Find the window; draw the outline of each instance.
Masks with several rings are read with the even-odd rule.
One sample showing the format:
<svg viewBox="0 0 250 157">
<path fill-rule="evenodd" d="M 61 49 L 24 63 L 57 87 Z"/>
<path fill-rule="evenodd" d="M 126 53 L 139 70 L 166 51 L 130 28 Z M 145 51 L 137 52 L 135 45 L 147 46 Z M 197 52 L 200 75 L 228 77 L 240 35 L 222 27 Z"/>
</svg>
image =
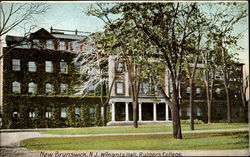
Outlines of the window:
<svg viewBox="0 0 250 157">
<path fill-rule="evenodd" d="M 96 112 L 94 107 L 92 106 L 90 106 L 89 111 L 89 118 L 93 119 L 94 117 L 95 119 L 95 112 Z"/>
<path fill-rule="evenodd" d="M 80 62 L 76 62 L 74 65 L 74 67 L 75 71 L 80 72 L 81 67 L 81 63 Z"/>
<path fill-rule="evenodd" d="M 35 109 L 30 109 L 29 112 L 29 118 L 34 118 L 35 116 Z"/>
<path fill-rule="evenodd" d="M 62 84 L 60 85 L 61 93 L 67 93 L 67 85 L 66 84 Z"/>
<path fill-rule="evenodd" d="M 215 91 L 217 95 L 220 95 L 221 93 L 221 89 L 220 88 L 216 88 L 216 91 Z"/>
<path fill-rule="evenodd" d="M 12 84 L 12 92 L 15 93 L 20 93 L 21 92 L 20 87 L 20 83 L 16 81 L 15 80 Z"/>
<path fill-rule="evenodd" d="M 187 87 L 186 90 L 186 92 L 189 96 L 190 92 L 190 87 Z"/>
<path fill-rule="evenodd" d="M 53 40 L 48 40 L 47 39 L 46 44 L 47 49 L 53 49 Z"/>
<path fill-rule="evenodd" d="M 21 60 L 19 59 L 12 59 L 12 69 L 15 71 L 20 71 L 21 69 Z"/>
<path fill-rule="evenodd" d="M 62 118 L 66 118 L 67 117 L 66 108 L 67 107 L 63 107 L 62 106 L 61 111 L 60 117 Z"/>
<path fill-rule="evenodd" d="M 28 86 L 29 88 L 28 89 L 28 93 L 36 93 L 36 84 L 32 82 L 31 83 L 30 82 Z"/>
<path fill-rule="evenodd" d="M 66 41 L 60 41 L 59 44 L 59 50 L 65 50 L 66 49 L 65 42 Z"/>
<path fill-rule="evenodd" d="M 141 93 L 145 94 L 149 94 L 150 92 L 150 87 L 149 82 L 143 82 L 141 85 Z"/>
<path fill-rule="evenodd" d="M 52 108 L 50 107 L 46 107 L 46 109 L 45 114 L 46 118 L 51 118 L 52 114 Z"/>
<path fill-rule="evenodd" d="M 123 71 L 123 64 L 119 62 L 117 66 L 117 73 L 122 73 Z"/>
<path fill-rule="evenodd" d="M 52 85 L 50 83 L 46 83 L 45 88 L 46 88 L 45 92 L 47 93 L 45 94 L 52 93 Z"/>
<path fill-rule="evenodd" d="M 38 48 L 41 46 L 40 43 L 40 41 L 36 39 L 34 39 L 33 42 L 33 47 Z"/>
<path fill-rule="evenodd" d="M 201 88 L 196 88 L 196 95 L 199 96 L 201 95 Z"/>
<path fill-rule="evenodd" d="M 72 44 L 73 43 L 69 42 L 66 44 L 68 45 L 68 49 L 69 51 L 72 50 Z"/>
<path fill-rule="evenodd" d="M 75 41 L 74 42 L 73 40 L 72 45 L 74 51 L 79 51 L 80 50 L 80 46 L 79 42 Z"/>
<path fill-rule="evenodd" d="M 67 72 L 67 62 L 66 62 L 63 60 L 61 60 L 60 65 L 60 72 Z"/>
<path fill-rule="evenodd" d="M 53 66 L 52 61 L 45 61 L 45 71 L 48 72 L 52 72 L 53 70 Z"/>
<path fill-rule="evenodd" d="M 37 67 L 35 62 L 33 61 L 29 61 L 28 64 L 28 68 L 29 72 L 36 72 Z"/>
<path fill-rule="evenodd" d="M 117 82 L 116 85 L 116 93 L 119 94 L 123 94 L 124 92 L 123 86 L 123 82 L 119 81 L 121 82 Z"/>
<path fill-rule="evenodd" d="M 169 86 L 169 92 L 172 93 L 173 91 L 173 87 L 171 83 Z"/>
<path fill-rule="evenodd" d="M 80 118 L 80 107 L 75 107 L 75 116 L 76 118 Z"/>
<path fill-rule="evenodd" d="M 202 115 L 202 111 L 201 108 L 197 107 L 197 116 L 201 116 Z"/>
<path fill-rule="evenodd" d="M 13 110 L 13 114 L 12 112 L 13 119 L 15 119 L 16 120 L 20 118 L 20 114 L 18 109 Z"/>
</svg>

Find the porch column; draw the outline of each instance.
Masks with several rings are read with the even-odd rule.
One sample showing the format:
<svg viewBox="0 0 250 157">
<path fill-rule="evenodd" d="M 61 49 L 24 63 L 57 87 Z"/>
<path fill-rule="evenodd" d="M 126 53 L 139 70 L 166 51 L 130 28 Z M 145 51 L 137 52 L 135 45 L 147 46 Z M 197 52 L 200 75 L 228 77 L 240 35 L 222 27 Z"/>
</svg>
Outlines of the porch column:
<svg viewBox="0 0 250 157">
<path fill-rule="evenodd" d="M 156 121 L 157 119 L 157 114 L 156 107 L 156 103 L 153 103 L 153 121 Z"/>
<path fill-rule="evenodd" d="M 130 103 L 126 102 L 125 105 L 125 114 L 126 118 L 125 116 L 125 121 L 129 121 L 129 109 L 128 104 Z"/>
<path fill-rule="evenodd" d="M 166 110 L 165 108 L 166 121 L 169 121 L 169 113 L 168 104 L 166 102 L 165 104 Z"/>
<path fill-rule="evenodd" d="M 142 108 L 141 107 L 142 103 L 139 103 L 139 121 L 142 121 Z"/>
<path fill-rule="evenodd" d="M 112 113 L 111 111 L 112 115 L 112 121 L 115 121 L 115 103 L 110 104 L 112 105 L 111 107 L 112 109 Z"/>
</svg>

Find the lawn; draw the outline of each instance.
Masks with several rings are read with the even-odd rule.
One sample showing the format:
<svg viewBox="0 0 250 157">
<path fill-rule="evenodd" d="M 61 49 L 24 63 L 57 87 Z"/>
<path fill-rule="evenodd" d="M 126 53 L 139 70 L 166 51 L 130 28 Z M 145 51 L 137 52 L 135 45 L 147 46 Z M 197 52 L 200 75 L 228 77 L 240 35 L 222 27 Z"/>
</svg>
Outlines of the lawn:
<svg viewBox="0 0 250 157">
<path fill-rule="evenodd" d="M 66 134 L 70 135 L 85 134 L 102 134 L 121 133 L 135 133 L 164 132 L 172 132 L 172 126 L 173 125 L 170 124 L 166 125 L 149 125 L 139 126 L 139 128 L 135 128 L 131 126 L 115 127 L 96 127 L 76 128 L 71 128 L 56 130 L 52 130 L 43 132 L 43 134 L 62 134 L 60 135 Z M 244 123 L 235 123 L 230 125 L 223 123 L 215 123 L 211 124 L 196 124 L 195 126 L 195 130 L 204 130 L 223 129 L 233 129 L 244 128 L 248 128 L 248 124 Z M 182 130 L 190 130 L 190 126 L 186 124 L 182 126 Z"/>
<path fill-rule="evenodd" d="M 209 150 L 244 149 L 248 149 L 249 143 L 248 132 L 244 131 L 245 132 L 235 131 L 234 132 L 212 133 L 195 133 L 183 134 L 183 140 L 173 139 L 172 135 L 135 135 L 113 136 L 85 137 L 51 138 L 38 138 L 28 139 L 21 142 L 21 145 L 29 149 L 36 150 Z"/>
</svg>

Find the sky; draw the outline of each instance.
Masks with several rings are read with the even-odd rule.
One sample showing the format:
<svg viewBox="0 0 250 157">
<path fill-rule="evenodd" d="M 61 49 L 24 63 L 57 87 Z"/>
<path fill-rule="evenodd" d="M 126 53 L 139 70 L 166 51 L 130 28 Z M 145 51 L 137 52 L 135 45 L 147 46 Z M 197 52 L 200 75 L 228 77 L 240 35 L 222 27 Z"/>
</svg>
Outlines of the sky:
<svg viewBox="0 0 250 157">
<path fill-rule="evenodd" d="M 96 2 L 59 2 L 61 3 L 55 2 L 51 2 L 47 4 L 50 5 L 50 10 L 44 14 L 35 18 L 36 20 L 31 21 L 28 25 L 34 25 L 38 26 L 35 30 L 35 31 L 41 28 L 44 28 L 48 30 L 52 27 L 56 29 L 60 29 L 75 30 L 87 32 L 94 32 L 101 31 L 104 25 L 104 22 L 103 22 L 99 19 L 95 17 L 85 15 L 83 11 L 87 9 L 89 5 L 94 3 Z M 244 37 L 239 42 L 240 45 L 245 48 L 245 50 L 243 54 L 241 51 L 240 56 L 239 56 L 242 62 L 248 62 L 249 58 L 249 46 L 248 27 L 248 23 L 243 25 L 239 24 L 236 28 L 236 32 L 239 32 L 244 31 Z M 17 28 L 12 30 L 7 34 L 10 35 L 15 35 L 22 36 L 24 33 L 23 29 L 19 27 L 15 27 Z M 10 4 L 6 2 L 5 2 L 3 3 L 6 3 L 2 6 L 6 6 Z M 247 1 L 245 4 L 248 5 Z"/>
</svg>

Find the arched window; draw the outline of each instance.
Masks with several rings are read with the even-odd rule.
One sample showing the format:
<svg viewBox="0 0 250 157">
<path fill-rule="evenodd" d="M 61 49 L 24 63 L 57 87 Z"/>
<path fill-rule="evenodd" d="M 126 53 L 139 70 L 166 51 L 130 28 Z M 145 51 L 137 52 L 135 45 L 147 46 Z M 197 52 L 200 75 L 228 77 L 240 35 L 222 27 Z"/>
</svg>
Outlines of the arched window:
<svg viewBox="0 0 250 157">
<path fill-rule="evenodd" d="M 45 92 L 48 94 L 48 93 L 52 93 L 52 84 L 48 83 L 47 82 L 45 86 L 46 90 Z"/>
<path fill-rule="evenodd" d="M 21 92 L 20 87 L 20 83 L 16 81 L 15 80 L 12 84 L 12 92 L 15 93 L 20 93 Z"/>
<path fill-rule="evenodd" d="M 30 82 L 32 83 L 29 83 L 28 88 L 29 86 L 28 91 L 28 93 L 36 93 L 36 89 L 37 87 L 35 83 L 34 82 Z"/>
</svg>

